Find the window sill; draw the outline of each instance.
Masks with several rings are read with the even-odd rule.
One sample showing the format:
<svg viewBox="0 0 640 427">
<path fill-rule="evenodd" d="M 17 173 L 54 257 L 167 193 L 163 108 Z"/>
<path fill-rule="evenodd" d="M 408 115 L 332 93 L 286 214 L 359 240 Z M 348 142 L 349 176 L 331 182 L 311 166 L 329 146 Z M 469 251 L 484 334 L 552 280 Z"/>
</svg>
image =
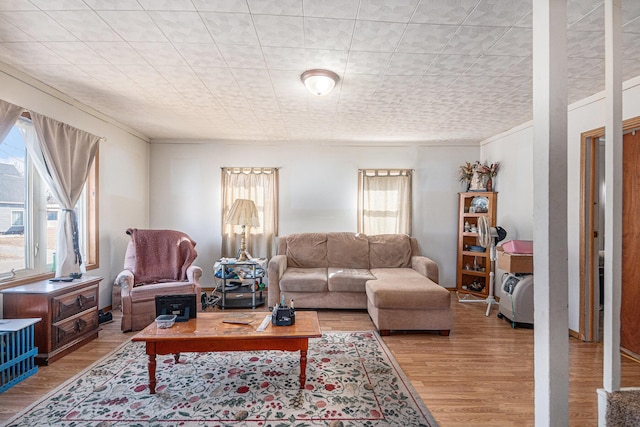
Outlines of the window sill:
<svg viewBox="0 0 640 427">
<path fill-rule="evenodd" d="M 14 279 L 4 282 L 0 282 L 0 290 L 6 289 L 21 285 L 37 282 L 43 280 L 49 279 L 54 277 L 54 272 L 49 272 L 47 273 L 37 274 Z M 96 269 L 100 266 L 96 263 L 97 264 L 90 264 L 86 266 L 86 270 L 88 271 Z"/>
</svg>

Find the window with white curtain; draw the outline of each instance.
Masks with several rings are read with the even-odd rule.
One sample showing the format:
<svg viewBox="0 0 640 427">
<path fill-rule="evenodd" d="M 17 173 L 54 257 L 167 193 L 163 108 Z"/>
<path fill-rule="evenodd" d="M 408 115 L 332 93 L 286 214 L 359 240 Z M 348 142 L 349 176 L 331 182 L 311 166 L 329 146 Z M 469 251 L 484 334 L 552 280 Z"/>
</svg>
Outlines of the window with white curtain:
<svg viewBox="0 0 640 427">
<path fill-rule="evenodd" d="M 359 171 L 358 200 L 358 232 L 370 235 L 383 234 L 411 234 L 412 184 L 412 171 L 407 169 L 363 169 Z"/>
<path fill-rule="evenodd" d="M 225 219 L 231 207 L 236 199 L 248 199 L 254 201 L 257 207 L 260 226 L 255 227 L 246 227 L 246 242 L 247 252 L 253 257 L 262 257 L 271 258 L 275 253 L 275 238 L 277 234 L 278 214 L 278 169 L 263 167 L 223 167 L 222 172 L 222 257 L 236 257 L 240 246 L 241 227 L 224 223 Z"/>
<path fill-rule="evenodd" d="M 37 138 L 33 124 L 28 118 L 20 117 L 3 141 L 0 141 L 0 279 L 8 276 L 13 269 L 17 280 L 52 272 L 54 266 L 57 235 L 57 220 L 60 208 L 49 191 L 45 182 L 36 170 L 25 147 L 25 138 Z M 79 232 L 87 268 L 97 267 L 97 171 L 95 162 L 85 186 L 84 192 L 77 204 Z"/>
</svg>

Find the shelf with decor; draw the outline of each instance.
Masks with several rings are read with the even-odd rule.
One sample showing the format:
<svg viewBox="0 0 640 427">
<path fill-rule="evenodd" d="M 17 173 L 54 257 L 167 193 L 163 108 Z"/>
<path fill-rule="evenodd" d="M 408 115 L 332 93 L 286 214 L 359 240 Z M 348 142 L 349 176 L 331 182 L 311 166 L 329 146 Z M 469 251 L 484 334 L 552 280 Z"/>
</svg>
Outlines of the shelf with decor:
<svg viewBox="0 0 640 427">
<path fill-rule="evenodd" d="M 497 192 L 479 191 L 459 192 L 457 264 L 457 275 L 456 288 L 459 293 L 471 294 L 480 297 L 485 297 L 489 296 L 491 266 L 490 249 L 481 247 L 478 243 L 478 219 L 482 216 L 486 216 L 490 226 L 494 227 L 496 223 Z"/>
<path fill-rule="evenodd" d="M 221 309 L 230 308 L 250 308 L 254 309 L 265 304 L 265 298 L 263 294 L 265 287 L 263 282 L 266 272 L 267 262 L 266 258 L 247 259 L 246 261 L 230 258 L 224 258 L 217 261 L 214 265 L 214 276 L 216 283 L 214 292 L 219 296 L 218 304 Z"/>
</svg>

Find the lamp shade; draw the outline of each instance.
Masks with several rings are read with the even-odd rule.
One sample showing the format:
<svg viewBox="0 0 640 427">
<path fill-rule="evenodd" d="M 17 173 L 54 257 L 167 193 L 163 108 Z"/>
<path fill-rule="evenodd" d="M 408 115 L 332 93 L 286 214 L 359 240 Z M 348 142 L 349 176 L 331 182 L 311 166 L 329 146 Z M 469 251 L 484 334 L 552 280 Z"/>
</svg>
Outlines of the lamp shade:
<svg viewBox="0 0 640 427">
<path fill-rule="evenodd" d="M 301 75 L 301 79 L 308 91 L 317 96 L 322 96 L 331 92 L 339 79 L 337 74 L 328 70 L 315 69 L 306 71 Z"/>
<path fill-rule="evenodd" d="M 260 225 L 259 223 L 258 212 L 255 204 L 252 200 L 246 199 L 236 199 L 233 204 L 228 213 L 225 220 L 226 224 L 251 226 L 255 227 Z"/>
</svg>

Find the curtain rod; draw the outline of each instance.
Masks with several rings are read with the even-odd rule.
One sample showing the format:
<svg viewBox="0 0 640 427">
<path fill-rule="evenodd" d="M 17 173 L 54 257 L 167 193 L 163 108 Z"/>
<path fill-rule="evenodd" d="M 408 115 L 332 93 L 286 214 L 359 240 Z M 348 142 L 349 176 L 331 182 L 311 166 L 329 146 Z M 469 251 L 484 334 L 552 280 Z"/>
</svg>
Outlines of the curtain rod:
<svg viewBox="0 0 640 427">
<path fill-rule="evenodd" d="M 56 119 L 54 119 L 50 117 L 42 115 L 44 117 L 46 117 L 57 122 L 61 124 L 78 130 L 95 136 L 99 138 L 99 142 L 103 142 L 108 141 L 106 137 L 94 135 L 93 133 L 84 130 L 76 127 L 65 122 L 62 122 Z M 33 118 L 30 111 L 26 109 L 25 108 L 18 119 L 26 120 L 30 122 L 31 123 L 33 123 Z M 36 114 L 40 114 L 35 112 L 34 112 Z"/>
<path fill-rule="evenodd" d="M 269 175 L 275 175 L 279 172 L 279 168 L 275 167 L 221 167 L 222 174 L 233 175 L 233 174 L 256 175 L 262 174 Z"/>
<path fill-rule="evenodd" d="M 359 169 L 358 173 L 364 177 L 391 177 L 412 176 L 414 171 L 413 169 Z"/>
<path fill-rule="evenodd" d="M 416 169 L 410 168 L 361 168 L 363 169 L 358 169 L 359 171 L 378 170 L 386 170 L 384 171 L 391 170 L 398 170 L 413 171 Z"/>
</svg>

